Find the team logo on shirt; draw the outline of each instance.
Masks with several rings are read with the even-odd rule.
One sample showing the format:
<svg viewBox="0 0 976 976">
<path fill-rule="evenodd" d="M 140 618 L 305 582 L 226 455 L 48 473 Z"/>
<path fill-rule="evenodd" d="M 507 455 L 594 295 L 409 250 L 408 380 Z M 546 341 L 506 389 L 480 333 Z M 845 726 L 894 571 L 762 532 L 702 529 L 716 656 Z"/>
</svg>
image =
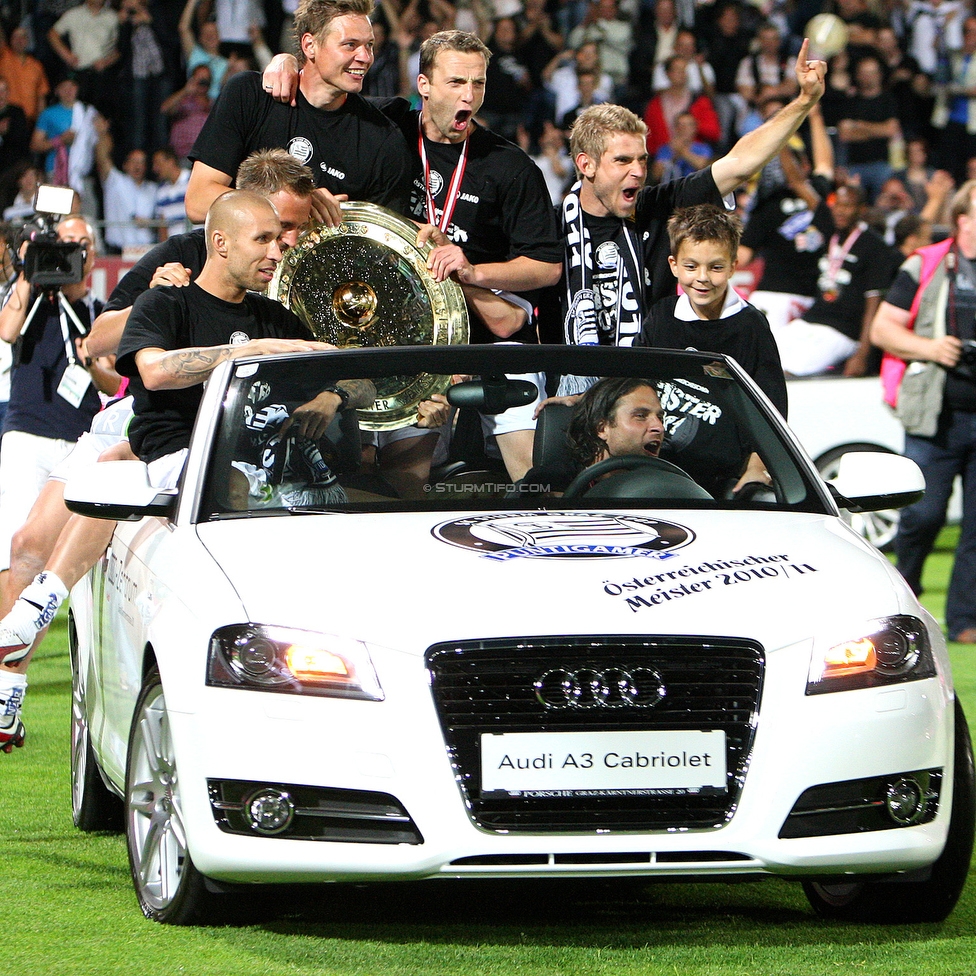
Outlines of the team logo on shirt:
<svg viewBox="0 0 976 976">
<path fill-rule="evenodd" d="M 606 241 L 598 246 L 595 253 L 597 267 L 601 269 L 610 270 L 614 270 L 618 267 L 619 253 L 616 243 L 612 241 Z"/>
<path fill-rule="evenodd" d="M 429 187 L 431 195 L 435 197 L 439 194 L 444 184 L 443 178 L 439 172 L 432 169 L 429 175 Z"/>
<path fill-rule="evenodd" d="M 241 345 L 245 344 L 249 341 L 249 336 L 245 333 L 240 331 L 236 331 L 230 336 L 229 343 L 231 345 Z"/>
<path fill-rule="evenodd" d="M 307 164 L 313 154 L 313 147 L 310 141 L 304 137 L 294 137 L 288 144 L 287 151 L 302 164 Z"/>
</svg>

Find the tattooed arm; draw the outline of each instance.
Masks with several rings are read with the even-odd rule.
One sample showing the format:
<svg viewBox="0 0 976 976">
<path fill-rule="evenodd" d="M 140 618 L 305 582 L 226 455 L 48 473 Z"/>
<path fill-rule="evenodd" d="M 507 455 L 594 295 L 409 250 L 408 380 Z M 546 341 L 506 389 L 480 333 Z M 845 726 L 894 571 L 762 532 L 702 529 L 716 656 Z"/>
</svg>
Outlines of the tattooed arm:
<svg viewBox="0 0 976 976">
<path fill-rule="evenodd" d="M 225 345 L 167 350 L 156 347 L 147 347 L 139 350 L 135 355 L 135 362 L 141 379 L 147 390 L 171 390 L 188 388 L 206 381 L 214 369 L 222 362 L 243 357 L 292 352 L 323 350 L 334 348 L 330 344 L 314 341 L 286 339 L 265 338 L 252 340 L 240 345 Z"/>
</svg>

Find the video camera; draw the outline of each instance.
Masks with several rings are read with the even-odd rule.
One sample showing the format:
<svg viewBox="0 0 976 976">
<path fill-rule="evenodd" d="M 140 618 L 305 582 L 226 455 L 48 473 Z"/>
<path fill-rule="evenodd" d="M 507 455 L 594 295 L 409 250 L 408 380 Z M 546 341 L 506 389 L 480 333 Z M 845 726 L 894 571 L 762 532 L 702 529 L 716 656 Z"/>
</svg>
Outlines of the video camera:
<svg viewBox="0 0 976 976">
<path fill-rule="evenodd" d="M 67 284 L 79 283 L 83 280 L 86 250 L 83 244 L 76 242 L 63 242 L 58 238 L 57 225 L 64 216 L 72 212 L 75 192 L 72 188 L 42 185 L 37 188 L 34 204 L 37 217 L 24 227 L 23 237 L 30 241 L 23 258 L 23 275 L 31 285 L 44 289 L 55 289 Z"/>
</svg>

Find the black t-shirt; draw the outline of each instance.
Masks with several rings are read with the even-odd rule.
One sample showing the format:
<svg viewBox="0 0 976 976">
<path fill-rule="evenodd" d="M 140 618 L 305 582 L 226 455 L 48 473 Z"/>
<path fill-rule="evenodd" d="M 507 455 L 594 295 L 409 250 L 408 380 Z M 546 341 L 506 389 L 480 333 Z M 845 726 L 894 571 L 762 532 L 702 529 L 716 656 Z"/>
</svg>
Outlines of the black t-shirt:
<svg viewBox="0 0 976 976">
<path fill-rule="evenodd" d="M 592 258 L 592 287 L 597 296 L 600 306 L 597 313 L 597 334 L 600 345 L 615 345 L 619 335 L 621 345 L 629 344 L 640 330 L 643 314 L 639 282 L 630 282 L 629 277 L 621 272 L 620 262 L 626 258 L 619 253 L 621 220 L 613 216 L 594 216 L 583 211 L 583 217 L 586 228 L 589 233 Z M 618 295 L 622 281 L 624 292 L 621 300 Z"/>
<path fill-rule="evenodd" d="M 187 233 L 171 236 L 145 253 L 121 279 L 113 290 L 105 307 L 105 311 L 117 311 L 131 307 L 139 295 L 148 290 L 156 269 L 166 264 L 175 262 L 190 270 L 193 280 L 198 276 L 206 261 L 206 236 L 203 228 L 198 228 Z"/>
<path fill-rule="evenodd" d="M 898 116 L 897 106 L 893 97 L 889 92 L 883 92 L 876 96 L 868 98 L 858 95 L 853 95 L 841 113 L 841 119 L 851 119 L 875 123 L 882 122 Z M 888 139 L 883 137 L 846 143 L 849 164 L 858 164 L 888 160 Z"/>
<path fill-rule="evenodd" d="M 176 349 L 244 343 L 257 338 L 312 338 L 308 329 L 295 315 L 279 303 L 248 292 L 241 303 L 224 302 L 192 283 L 182 288 L 162 286 L 142 293 L 132 307 L 118 350 L 116 368 L 119 373 L 130 377 L 130 389 L 134 397 L 134 416 L 129 429 L 130 443 L 137 456 L 148 462 L 188 446 L 194 422 L 203 393 L 203 384 L 177 390 L 148 391 L 142 383 L 135 362 L 135 353 L 144 348 Z"/>
<path fill-rule="evenodd" d="M 563 251 L 548 190 L 540 169 L 521 149 L 490 130 L 475 125 L 468 139 L 466 166 L 455 208 L 445 235 L 462 249 L 471 264 L 504 262 L 520 256 L 543 262 L 561 264 Z M 419 114 L 402 98 L 374 102 L 399 128 L 411 151 L 412 179 L 408 214 L 417 221 L 428 223 L 425 182 L 419 150 Z M 437 220 L 441 219 L 452 177 L 460 160 L 462 145 L 433 142 L 424 138 L 430 173 L 430 182 Z M 474 315 L 471 320 L 473 342 L 495 341 Z M 531 342 L 528 328 L 512 338 Z M 536 293 L 527 293 L 525 299 L 534 302 Z"/>
<path fill-rule="evenodd" d="M 350 92 L 340 108 L 330 112 L 312 107 L 299 90 L 296 107 L 277 102 L 262 90 L 261 76 L 255 72 L 242 72 L 228 80 L 195 143 L 190 157 L 233 177 L 240 163 L 253 151 L 283 147 L 314 172 L 316 185 L 336 194 L 347 194 L 350 200 L 376 203 L 403 213 L 407 200 L 410 163 L 407 148 L 396 128 L 360 95 Z"/>
<path fill-rule="evenodd" d="M 959 269 L 956 275 L 950 277 L 949 306 L 946 310 L 946 328 L 948 333 L 955 335 L 963 341 L 976 340 L 976 267 L 956 251 Z M 963 373 L 957 369 L 947 371 L 943 402 L 953 409 L 976 413 L 976 378 L 963 362 Z M 885 301 L 906 311 L 910 311 L 918 288 L 918 280 L 901 268 L 885 297 Z"/>
<path fill-rule="evenodd" d="M 740 430 L 734 419 L 726 416 L 722 405 L 708 389 L 688 379 L 677 378 L 656 384 L 664 413 L 665 434 L 660 456 L 681 467 L 700 485 L 717 498 L 722 497 L 740 475 L 754 447 L 744 431 Z"/>
<path fill-rule="evenodd" d="M 643 249 L 645 276 L 645 307 L 650 307 L 657 301 L 676 292 L 677 283 L 668 263 L 670 247 L 667 231 L 667 221 L 676 209 L 697 204 L 709 203 L 722 207 L 723 201 L 709 167 L 678 180 L 643 188 L 639 193 L 635 213 L 635 228 Z"/>
<path fill-rule="evenodd" d="M 562 262 L 562 247 L 544 178 L 537 166 L 521 149 L 489 130 L 476 125 L 469 137 L 466 166 L 452 220 L 446 233 L 452 242 L 460 246 L 472 264 L 506 261 L 516 257 L 527 257 L 543 262 L 558 263 Z M 419 221 L 428 223 L 424 177 L 418 148 L 419 114 L 402 98 L 376 103 L 397 125 L 411 149 L 412 179 L 408 215 Z M 431 187 L 437 218 L 441 218 L 450 183 L 460 159 L 462 144 L 436 143 L 425 138 L 425 150 L 429 161 Z"/>
<path fill-rule="evenodd" d="M 827 325 L 856 341 L 860 338 L 864 313 L 866 296 L 870 293 L 883 294 L 895 275 L 901 255 L 895 249 L 888 246 L 880 235 L 865 226 L 844 257 L 843 262 L 836 272 L 835 279 L 831 280 L 831 261 L 828 250 L 822 251 L 819 261 L 818 297 L 803 316 L 806 321 Z M 822 215 L 827 206 L 818 207 L 814 220 L 818 226 L 823 226 Z M 838 237 L 839 248 L 843 248 L 850 232 L 839 232 Z M 834 233 L 825 227 L 825 235 Z"/>
<path fill-rule="evenodd" d="M 741 240 L 742 246 L 750 248 L 764 259 L 765 264 L 762 276 L 757 287 L 765 291 L 800 295 L 813 298 L 817 296 L 818 260 L 826 241 L 825 235 L 815 222 L 814 213 L 803 200 L 784 187 L 776 191 L 758 204 L 749 215 Z M 810 180 L 822 198 L 830 191 L 831 185 L 824 177 L 816 176 Z"/>
<path fill-rule="evenodd" d="M 676 318 L 674 311 L 680 296 L 673 296 L 662 300 L 653 306 L 635 345 L 675 349 L 693 349 L 730 355 L 741 365 L 785 417 L 787 413 L 787 390 L 778 349 L 765 316 L 760 310 L 749 304 L 725 319 L 688 321 Z"/>
<path fill-rule="evenodd" d="M 75 407 L 56 392 L 69 362 L 62 325 L 66 328 L 73 358 L 76 350 L 75 340 L 83 336 L 69 315 L 45 302 L 39 306 L 26 331 L 15 345 L 11 379 L 10 397 L 3 423 L 3 432 L 18 431 L 42 437 L 75 441 L 88 430 L 92 419 L 101 407 L 98 393 L 93 385 L 89 385 L 79 406 Z M 100 302 L 89 297 L 71 303 L 72 308 L 87 330 L 103 307 Z M 32 308 L 38 293 L 32 290 L 30 300 Z"/>
</svg>

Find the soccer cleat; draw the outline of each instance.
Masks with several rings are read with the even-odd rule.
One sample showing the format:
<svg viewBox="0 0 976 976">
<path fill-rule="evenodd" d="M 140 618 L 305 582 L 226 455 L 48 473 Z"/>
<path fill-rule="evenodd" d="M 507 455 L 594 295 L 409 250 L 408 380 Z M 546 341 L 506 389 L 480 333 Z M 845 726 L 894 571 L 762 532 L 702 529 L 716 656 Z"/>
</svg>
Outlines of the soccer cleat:
<svg viewBox="0 0 976 976">
<path fill-rule="evenodd" d="M 26 734 L 25 726 L 19 716 L 19 711 L 18 714 L 14 715 L 12 724 L 6 727 L 0 726 L 0 752 L 10 754 L 15 747 L 19 748 L 24 746 Z"/>
<path fill-rule="evenodd" d="M 23 642 L 22 637 L 9 628 L 0 624 L 0 662 L 9 665 L 16 664 L 25 657 L 31 645 Z"/>
</svg>

